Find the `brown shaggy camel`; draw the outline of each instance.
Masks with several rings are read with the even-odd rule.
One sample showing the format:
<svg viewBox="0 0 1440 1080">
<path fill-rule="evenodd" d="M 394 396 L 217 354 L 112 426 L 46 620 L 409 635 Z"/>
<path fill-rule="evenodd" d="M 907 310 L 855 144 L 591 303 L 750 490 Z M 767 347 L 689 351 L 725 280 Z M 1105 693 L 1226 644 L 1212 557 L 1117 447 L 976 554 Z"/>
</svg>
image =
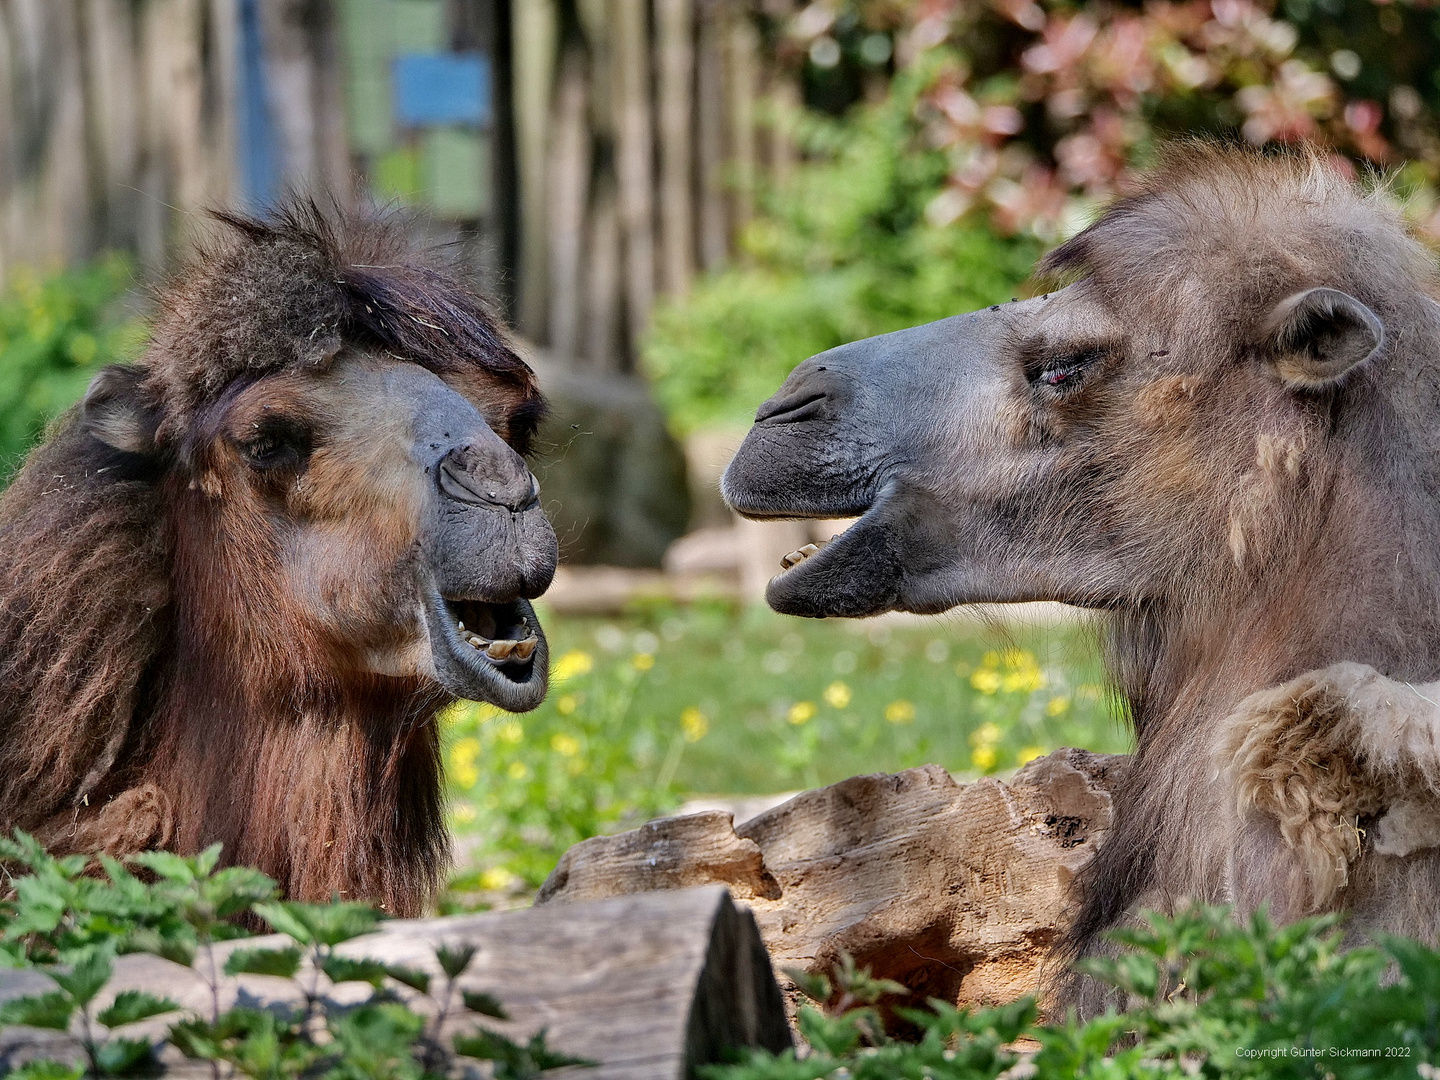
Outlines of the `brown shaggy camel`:
<svg viewBox="0 0 1440 1080">
<path fill-rule="evenodd" d="M 225 216 L 227 237 L 183 271 L 162 299 L 151 346 L 136 366 L 106 368 L 0 498 L 0 830 L 27 828 L 55 850 L 127 853 L 154 847 L 189 853 L 223 841 L 225 860 L 259 866 L 297 899 L 371 898 L 398 915 L 420 912 L 448 864 L 436 712 L 458 697 L 523 711 L 542 701 L 548 676 L 546 644 L 530 603 L 552 579 L 558 549 L 522 453 L 543 411 L 537 384 L 475 297 L 441 266 L 409 254 L 393 226 L 330 219 L 303 205 L 264 221 Z"/>
<path fill-rule="evenodd" d="M 808 616 L 863 616 L 894 609 L 932 613 L 960 604 L 1052 600 L 1097 610 L 1106 630 L 1108 667 L 1138 741 L 1116 799 L 1116 826 L 1082 878 L 1072 949 L 1096 948 L 1098 935 L 1140 907 L 1171 909 L 1193 897 L 1252 909 L 1265 902 L 1279 918 L 1348 908 L 1352 927 L 1436 938 L 1440 908 L 1440 684 L 1440 616 L 1440 308 L 1431 298 L 1435 265 L 1386 206 L 1306 155 L 1274 157 L 1198 145 L 1179 147 L 1091 227 L 1049 255 L 1042 272 L 1072 283 L 1053 293 L 844 346 L 803 362 L 766 404 L 723 480 L 730 504 L 750 517 L 861 517 L 847 532 L 773 579 L 767 597 L 777 610 Z"/>
</svg>

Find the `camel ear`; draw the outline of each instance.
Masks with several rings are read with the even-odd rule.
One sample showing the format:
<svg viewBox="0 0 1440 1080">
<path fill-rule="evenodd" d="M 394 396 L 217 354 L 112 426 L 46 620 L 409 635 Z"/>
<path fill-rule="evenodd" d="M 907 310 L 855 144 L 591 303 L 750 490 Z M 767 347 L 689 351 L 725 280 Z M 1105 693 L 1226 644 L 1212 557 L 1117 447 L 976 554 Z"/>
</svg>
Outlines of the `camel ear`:
<svg viewBox="0 0 1440 1080">
<path fill-rule="evenodd" d="M 100 441 L 118 450 L 135 454 L 147 454 L 153 451 L 156 420 L 155 412 L 143 402 L 139 388 L 146 372 L 138 366 L 109 365 L 104 367 L 92 380 L 81 403 L 81 422 L 87 431 Z"/>
<path fill-rule="evenodd" d="M 1379 319 L 1369 307 L 1345 292 L 1321 287 L 1296 293 L 1279 302 L 1271 312 L 1264 326 L 1265 339 L 1278 374 L 1289 388 L 1300 390 L 1322 388 L 1339 382 L 1347 373 L 1373 356 L 1384 343 L 1384 331 Z"/>
</svg>

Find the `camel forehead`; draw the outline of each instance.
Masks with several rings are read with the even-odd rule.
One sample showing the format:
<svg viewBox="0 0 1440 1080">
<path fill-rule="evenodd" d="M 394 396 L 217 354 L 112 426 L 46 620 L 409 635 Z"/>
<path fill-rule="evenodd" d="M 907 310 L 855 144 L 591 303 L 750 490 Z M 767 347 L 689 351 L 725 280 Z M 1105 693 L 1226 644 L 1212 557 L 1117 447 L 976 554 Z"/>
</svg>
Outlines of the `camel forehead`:
<svg viewBox="0 0 1440 1080">
<path fill-rule="evenodd" d="M 1127 329 L 1125 324 L 1089 281 L 1081 281 L 1032 302 L 1033 307 L 1017 322 L 1015 330 L 1022 343 L 1032 349 L 1044 351 L 1053 346 L 1072 347 L 1078 342 L 1097 345 L 1108 344 L 1123 337 Z"/>
<path fill-rule="evenodd" d="M 357 439 L 374 444 L 393 437 L 408 441 L 447 426 L 463 429 L 483 422 L 479 408 L 490 403 L 471 399 L 477 388 L 467 384 L 458 387 L 416 363 L 347 349 L 324 369 L 292 370 L 265 378 L 242 391 L 228 411 L 228 429 L 238 435 L 262 426 L 270 417 L 281 416 L 321 426 L 333 440 Z"/>
</svg>

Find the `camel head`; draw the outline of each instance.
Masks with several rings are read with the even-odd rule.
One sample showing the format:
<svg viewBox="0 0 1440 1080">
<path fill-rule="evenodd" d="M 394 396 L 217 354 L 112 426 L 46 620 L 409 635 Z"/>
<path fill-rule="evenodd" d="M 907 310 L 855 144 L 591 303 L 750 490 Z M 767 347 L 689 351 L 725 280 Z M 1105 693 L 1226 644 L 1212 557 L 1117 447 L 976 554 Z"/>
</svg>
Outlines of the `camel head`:
<svg viewBox="0 0 1440 1080">
<path fill-rule="evenodd" d="M 545 696 L 548 669 L 546 640 L 529 600 L 546 590 L 557 564 L 557 539 L 539 506 L 539 487 L 521 455 L 538 417 L 539 393 L 527 368 L 504 346 L 480 311 L 463 309 L 454 286 L 442 292 L 431 272 L 402 263 L 347 265 L 322 218 L 275 225 L 241 224 L 242 242 L 178 294 L 145 361 L 134 367 L 108 367 L 94 379 L 81 407 L 80 427 L 109 451 L 110 465 L 128 474 L 146 473 L 161 495 L 171 548 L 171 587 L 182 640 L 213 643 L 251 667 L 270 673 L 274 687 L 291 696 L 316 683 L 380 676 L 517 711 L 533 709 Z M 333 311 L 284 310 L 298 289 L 288 285 L 274 296 L 286 260 L 327 268 Z M 273 313 L 258 312 L 247 303 L 264 292 Z"/>
<path fill-rule="evenodd" d="M 1311 161 L 1275 162 L 1193 148 L 1049 258 L 1043 271 L 1071 283 L 1046 294 L 835 348 L 803 362 L 766 404 L 723 478 L 724 495 L 747 517 L 860 518 L 843 534 L 771 580 L 767 599 L 779 611 L 808 616 L 863 616 L 894 609 L 933 614 L 959 604 L 1049 600 L 1096 608 L 1136 608 L 1158 600 L 1229 596 L 1272 572 L 1297 534 L 1286 530 L 1287 517 L 1324 504 L 1347 457 L 1368 455 L 1385 422 L 1376 418 L 1397 327 L 1433 323 L 1433 306 L 1417 283 L 1426 272 L 1413 244 L 1383 211 Z M 1354 484 L 1344 498 L 1365 497 Z"/>
</svg>

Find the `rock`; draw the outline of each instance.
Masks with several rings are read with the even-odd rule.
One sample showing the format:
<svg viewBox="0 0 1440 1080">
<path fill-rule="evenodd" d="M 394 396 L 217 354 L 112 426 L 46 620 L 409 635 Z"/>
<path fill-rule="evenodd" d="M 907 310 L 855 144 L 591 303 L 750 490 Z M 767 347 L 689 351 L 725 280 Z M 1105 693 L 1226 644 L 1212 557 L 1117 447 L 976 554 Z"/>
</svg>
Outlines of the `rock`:
<svg viewBox="0 0 1440 1080">
<path fill-rule="evenodd" d="M 541 484 L 541 503 L 556 529 L 564 562 L 632 567 L 659 567 L 667 547 L 685 532 L 691 511 L 684 453 L 668 428 L 644 381 L 630 376 L 590 373 L 531 358 L 551 409 L 537 437 L 534 469 Z"/>
</svg>

